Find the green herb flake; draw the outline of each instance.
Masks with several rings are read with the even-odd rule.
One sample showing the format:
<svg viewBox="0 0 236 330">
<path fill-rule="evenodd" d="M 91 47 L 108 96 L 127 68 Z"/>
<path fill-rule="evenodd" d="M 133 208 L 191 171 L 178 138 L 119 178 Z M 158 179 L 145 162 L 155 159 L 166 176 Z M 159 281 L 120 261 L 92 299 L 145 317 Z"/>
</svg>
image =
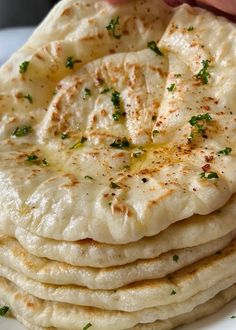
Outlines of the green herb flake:
<svg viewBox="0 0 236 330">
<path fill-rule="evenodd" d="M 189 26 L 187 29 L 188 32 L 189 30 L 189 32 L 194 30 L 194 27 L 193 26 Z"/>
<path fill-rule="evenodd" d="M 83 100 L 87 100 L 91 95 L 91 90 L 87 88 L 86 89 L 85 87 L 84 92 Z"/>
<path fill-rule="evenodd" d="M 189 121 L 190 125 L 196 128 L 198 134 L 199 132 L 202 135 L 204 135 L 206 128 L 202 125 L 199 124 L 199 122 L 203 121 L 208 122 L 212 121 L 212 118 L 209 113 L 205 113 L 207 114 L 202 114 L 195 116 L 192 117 Z M 191 142 L 194 136 L 192 132 L 190 136 L 188 139 Z"/>
<path fill-rule="evenodd" d="M 24 61 L 24 62 L 20 64 L 19 68 L 19 72 L 22 74 L 26 72 L 30 63 L 29 61 Z"/>
<path fill-rule="evenodd" d="M 116 111 L 116 112 L 112 114 L 113 120 L 115 121 L 119 121 L 121 119 L 122 115 L 123 114 L 119 111 Z"/>
<path fill-rule="evenodd" d="M 87 179 L 92 180 L 94 179 L 90 176 L 86 175 L 84 178 Z"/>
<path fill-rule="evenodd" d="M 168 88 L 167 86 L 167 90 L 170 92 L 173 92 L 176 88 L 176 86 L 173 82 Z"/>
<path fill-rule="evenodd" d="M 175 79 L 176 78 L 178 78 L 182 77 L 182 74 L 174 74 Z"/>
<path fill-rule="evenodd" d="M 164 56 L 164 55 L 157 46 L 156 42 L 155 41 L 151 41 L 147 43 L 148 48 L 149 48 L 153 51 L 158 55 L 160 56 Z"/>
<path fill-rule="evenodd" d="M 171 295 L 176 295 L 176 291 L 174 290 L 172 290 Z"/>
<path fill-rule="evenodd" d="M 203 60 L 202 63 L 203 66 L 201 70 L 195 75 L 196 79 L 201 80 L 203 84 L 208 84 L 208 80 L 210 77 L 210 73 L 208 71 L 210 61 L 208 60 Z"/>
<path fill-rule="evenodd" d="M 234 319 L 236 318 L 236 315 L 235 317 L 234 315 L 229 318 Z"/>
<path fill-rule="evenodd" d="M 121 189 L 121 187 L 117 184 L 113 182 L 110 183 L 110 188 L 115 189 Z"/>
<path fill-rule="evenodd" d="M 31 164 L 35 163 L 39 161 L 39 157 L 37 155 L 33 154 L 29 155 L 27 155 L 26 162 L 30 163 Z"/>
<path fill-rule="evenodd" d="M 111 91 L 113 89 L 111 88 L 107 88 L 103 89 L 100 93 L 101 94 L 105 94 Z"/>
<path fill-rule="evenodd" d="M 121 106 L 120 93 L 116 91 L 115 90 L 112 94 L 111 100 L 116 110 L 116 111 L 112 116 L 114 120 L 115 121 L 119 121 L 121 118 L 122 117 Z"/>
<path fill-rule="evenodd" d="M 66 60 L 65 65 L 65 67 L 71 69 L 71 70 L 74 69 L 75 64 L 83 62 L 80 60 L 76 59 L 75 60 L 73 56 L 69 56 Z"/>
<path fill-rule="evenodd" d="M 120 149 L 123 148 L 128 148 L 130 145 L 129 140 L 128 142 L 127 138 L 122 138 L 124 139 L 117 139 L 111 144 L 110 145 L 111 147 Z"/>
<path fill-rule="evenodd" d="M 222 151 L 221 149 L 218 153 L 217 152 L 218 156 L 223 155 L 228 155 L 232 152 L 232 148 L 228 147 L 224 148 Z"/>
<path fill-rule="evenodd" d="M 90 323 L 86 324 L 83 328 L 83 330 L 87 330 L 91 327 L 93 326 L 91 325 L 93 324 Z"/>
<path fill-rule="evenodd" d="M 218 179 L 219 177 L 217 173 L 215 172 L 203 172 L 199 174 L 200 178 L 205 179 L 211 180 L 212 179 Z"/>
<path fill-rule="evenodd" d="M 64 140 L 69 138 L 70 137 L 69 133 L 62 133 L 61 135 L 61 139 Z"/>
<path fill-rule="evenodd" d="M 29 94 L 27 95 L 22 95 L 22 99 L 23 98 L 29 101 L 30 104 L 33 104 L 33 99 L 31 95 Z"/>
<path fill-rule="evenodd" d="M 12 134 L 13 136 L 18 137 L 23 137 L 29 135 L 33 131 L 31 126 L 23 126 L 21 127 L 17 127 Z"/>
<path fill-rule="evenodd" d="M 178 255 L 174 255 L 173 257 L 173 261 L 177 263 L 179 259 L 179 256 Z"/>
<path fill-rule="evenodd" d="M 7 306 L 4 306 L 0 307 L 0 316 L 5 316 L 8 311 L 9 311 L 9 307 Z"/>
<path fill-rule="evenodd" d="M 107 30 L 112 33 L 112 36 L 117 39 L 120 39 L 122 35 L 121 34 L 117 34 L 116 32 L 116 28 L 120 25 L 120 18 L 118 15 L 117 17 L 111 20 L 110 22 L 106 27 Z"/>
<path fill-rule="evenodd" d="M 189 122 L 192 126 L 196 126 L 197 125 L 199 121 L 204 121 L 208 122 L 212 120 L 212 118 L 209 113 L 205 113 L 207 114 L 202 114 L 195 116 L 192 117 L 189 121 Z"/>
<path fill-rule="evenodd" d="M 158 136 L 159 132 L 160 134 L 159 130 L 154 130 L 152 133 L 153 138 L 154 137 Z"/>
<path fill-rule="evenodd" d="M 70 149 L 77 149 L 81 147 L 88 139 L 86 137 L 82 137 L 80 141 L 74 144 Z"/>
<path fill-rule="evenodd" d="M 114 106 L 117 110 L 120 109 L 120 93 L 116 91 L 115 90 L 112 94 L 111 100 Z"/>
</svg>

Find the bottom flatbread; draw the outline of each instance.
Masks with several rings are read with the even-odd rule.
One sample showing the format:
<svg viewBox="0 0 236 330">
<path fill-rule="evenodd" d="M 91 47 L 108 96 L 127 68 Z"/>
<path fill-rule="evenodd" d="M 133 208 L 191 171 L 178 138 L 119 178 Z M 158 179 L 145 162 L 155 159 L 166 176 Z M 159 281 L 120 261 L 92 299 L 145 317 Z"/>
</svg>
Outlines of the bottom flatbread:
<svg viewBox="0 0 236 330">
<path fill-rule="evenodd" d="M 234 285 L 216 295 L 216 296 L 205 303 L 198 306 L 192 311 L 164 321 L 157 321 L 153 323 L 145 324 L 138 324 L 137 326 L 127 329 L 130 330 L 170 330 L 175 328 L 180 325 L 191 323 L 201 318 L 209 315 L 216 312 L 226 304 L 232 300 L 236 297 L 236 283 Z M 34 324 L 34 319 L 30 317 L 29 313 L 19 312 L 22 306 L 23 301 L 18 298 L 22 297 L 22 291 L 15 286 L 14 290 L 8 290 L 6 287 L 4 296 L 8 296 L 8 299 L 4 299 L 0 302 L 9 306 L 12 313 L 16 319 L 26 326 L 29 330 L 63 330 L 66 328 L 45 327 L 38 325 Z M 30 304 L 30 299 L 34 300 L 34 298 L 28 295 L 28 297 L 25 296 L 24 304 L 27 304 L 29 310 L 33 310 L 31 309 L 34 308 L 34 304 Z M 97 329 L 92 325 L 90 329 L 92 330 Z M 13 303 L 9 302 L 13 299 Z M 46 317 L 45 313 L 42 317 Z M 87 324 L 91 322 L 89 320 Z M 68 327 L 67 330 L 71 330 Z M 40 301 L 37 302 L 40 304 Z"/>
</svg>

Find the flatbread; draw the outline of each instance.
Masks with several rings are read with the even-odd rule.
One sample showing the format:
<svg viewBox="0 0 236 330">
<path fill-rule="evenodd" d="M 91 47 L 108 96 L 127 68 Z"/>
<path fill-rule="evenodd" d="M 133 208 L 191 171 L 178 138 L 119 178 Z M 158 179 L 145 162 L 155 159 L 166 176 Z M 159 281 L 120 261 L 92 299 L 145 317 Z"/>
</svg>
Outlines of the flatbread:
<svg viewBox="0 0 236 330">
<path fill-rule="evenodd" d="M 47 284 L 41 283 L 28 278 L 24 275 L 4 266 L 0 267 L 0 274 L 8 279 L 27 292 L 42 299 L 57 301 L 84 306 L 88 306 L 95 307 L 107 310 L 116 310 L 130 312 L 139 311 L 146 308 L 156 307 L 185 301 L 198 293 L 218 284 L 226 278 L 234 276 L 236 271 L 236 240 L 234 240 L 220 253 L 206 258 L 196 263 L 166 277 L 154 280 L 150 280 L 134 283 L 116 290 L 92 290 L 82 287 L 71 285 L 64 286 Z"/>
<path fill-rule="evenodd" d="M 236 36 L 235 26 L 223 19 L 217 18 L 205 11 L 184 6 L 176 10 L 169 25 L 168 6 L 154 0 L 142 1 L 114 7 L 103 1 L 88 0 L 78 1 L 63 1 L 54 10 L 43 24 L 26 45 L 1 70 L 1 90 L 2 132 L 0 172 L 1 203 L 0 218 L 9 220 L 39 236 L 58 240 L 73 241 L 89 238 L 111 244 L 124 244 L 157 234 L 173 223 L 196 214 L 206 215 L 223 206 L 236 190 L 236 160 L 234 153 L 218 156 L 218 152 L 226 147 L 235 147 L 235 87 L 234 80 L 236 68 L 234 47 L 231 42 Z M 112 91 L 101 95 L 101 80 L 103 86 L 119 92 L 122 110 L 126 115 L 114 120 L 114 105 L 111 101 Z M 188 138 L 194 129 L 190 122 L 193 116 L 208 114 L 206 125 L 191 143 Z M 34 132 L 23 138 L 16 138 L 10 134 L 25 121 L 26 112 Z M 122 35 L 119 40 L 107 32 L 106 27 L 110 19 L 119 14 Z M 208 61 L 210 74 L 208 84 L 196 77 L 202 68 L 202 61 Z M 216 178 L 208 179 L 199 176 L 208 156 L 214 157 L 208 167 Z M 153 41 L 158 42 L 161 36 L 160 45 L 164 57 L 147 48 L 147 43 Z M 20 62 L 30 60 L 29 70 L 23 76 L 18 72 Z M 65 67 L 68 56 L 83 62 L 77 66 L 73 61 L 74 71 Z M 136 22 L 124 30 L 125 22 L 129 17 Z M 144 154 L 137 158 L 133 156 L 141 145 Z M 61 136 L 62 132 L 69 132 L 70 138 L 62 141 Z M 181 28 L 172 29 L 181 16 Z M 209 40 L 210 31 L 218 31 L 217 36 Z M 126 143 L 117 150 L 117 138 Z M 194 49 L 194 62 L 189 60 L 191 53 L 188 48 Z M 166 88 L 172 84 L 177 87 L 173 93 Z M 188 31 L 189 24 L 194 24 L 195 33 Z M 80 43 L 84 38 L 90 38 L 90 44 Z M 27 159 L 32 154 L 39 158 L 35 161 Z M 119 54 L 108 55 L 114 48 Z M 57 33 L 58 25 L 63 32 Z M 218 93 L 223 87 L 224 93 Z"/>
<path fill-rule="evenodd" d="M 74 284 L 72 285 L 84 286 L 90 289 L 94 289 L 113 290 L 131 283 L 151 279 L 155 279 L 163 277 L 213 254 L 225 248 L 236 235 L 236 230 L 223 237 L 212 242 L 195 247 L 171 251 L 154 259 L 146 260 L 142 260 L 126 265 L 101 269 L 88 267 L 77 267 L 44 258 L 35 257 L 24 250 L 16 240 L 5 236 L 0 236 L 0 264 L 22 273 L 26 276 L 37 281 L 50 284 L 65 285 Z"/>
<path fill-rule="evenodd" d="M 146 237 L 136 242 L 124 245 L 113 245 L 98 243 L 94 241 L 88 240 L 73 242 L 59 241 L 43 238 L 33 234 L 22 228 L 16 226 L 8 220 L 0 219 L 0 232 L 16 238 L 25 249 L 34 255 L 60 261 L 76 266 L 87 266 L 99 268 L 128 264 L 139 259 L 149 259 L 156 258 L 163 253 L 173 250 L 197 246 L 220 238 L 228 234 L 235 229 L 236 207 L 236 195 L 234 195 L 228 203 L 221 209 L 207 216 L 193 216 L 192 218 L 181 221 L 171 226 L 154 237 Z"/>
<path fill-rule="evenodd" d="M 143 318 L 139 316 L 145 314 L 145 310 L 135 314 L 129 313 L 119 313 L 114 311 L 110 312 L 96 309 L 78 307 L 71 305 L 52 302 L 42 300 L 28 294 L 7 280 L 0 278 L 0 283 L 1 301 L 12 309 L 10 311 L 22 320 L 22 318 L 31 322 L 35 325 L 41 327 L 52 327 L 73 330 L 82 329 L 86 324 L 91 323 L 93 329 L 98 330 L 102 329 L 107 330 L 113 329 L 116 330 L 126 329 L 131 324 L 135 324 L 139 320 Z M 227 286 L 227 280 L 218 285 L 218 289 L 212 288 L 188 301 L 184 302 L 178 306 L 172 305 L 163 307 L 160 313 L 164 311 L 170 315 L 177 315 L 167 320 L 159 321 L 152 323 L 147 323 L 148 318 L 150 320 L 159 314 L 155 309 L 148 311 L 148 315 L 143 321 L 148 324 L 139 324 L 130 329 L 161 329 L 168 325 L 167 329 L 171 329 L 179 324 L 187 322 L 188 316 L 192 315 L 191 321 L 193 321 L 201 316 L 207 315 L 211 312 L 217 310 L 216 306 L 220 307 L 222 304 L 227 302 L 235 297 L 235 285 Z M 224 286 L 228 288 L 221 292 L 214 298 L 206 303 L 201 304 L 208 294 L 211 297 L 215 289 L 216 293 L 220 287 L 223 288 Z M 194 300 L 197 300 L 200 306 L 193 309 L 194 304 Z M 184 314 L 179 314 L 181 310 L 185 310 Z M 196 318 L 192 318 L 195 314 Z"/>
</svg>

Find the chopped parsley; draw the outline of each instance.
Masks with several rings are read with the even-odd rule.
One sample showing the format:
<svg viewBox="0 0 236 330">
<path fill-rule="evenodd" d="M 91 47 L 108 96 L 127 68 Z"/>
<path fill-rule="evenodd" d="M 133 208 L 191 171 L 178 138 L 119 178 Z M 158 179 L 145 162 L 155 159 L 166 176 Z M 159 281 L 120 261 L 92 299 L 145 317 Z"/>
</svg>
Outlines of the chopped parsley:
<svg viewBox="0 0 236 330">
<path fill-rule="evenodd" d="M 115 90 L 112 94 L 111 100 L 116 110 L 114 114 L 112 116 L 114 120 L 115 121 L 119 121 L 122 115 L 121 108 L 121 106 L 120 93 L 116 91 Z"/>
<path fill-rule="evenodd" d="M 203 84 L 208 84 L 208 80 L 210 77 L 210 73 L 208 71 L 210 61 L 208 60 L 203 60 L 202 63 L 203 66 L 201 70 L 195 75 L 196 79 L 201 80 Z"/>
<path fill-rule="evenodd" d="M 176 291 L 174 290 L 172 290 L 171 295 L 176 295 Z"/>
<path fill-rule="evenodd" d="M 151 41 L 147 43 L 148 48 L 149 48 L 153 51 L 158 55 L 160 56 L 164 56 L 164 55 L 157 46 L 156 42 L 155 41 Z"/>
<path fill-rule="evenodd" d="M 211 180 L 212 179 L 218 179 L 219 177 L 217 173 L 215 172 L 203 172 L 199 174 L 200 176 L 200 178 Z"/>
<path fill-rule="evenodd" d="M 178 262 L 179 258 L 179 256 L 178 255 L 174 255 L 173 258 L 173 259 L 174 262 Z"/>
<path fill-rule="evenodd" d="M 197 126 L 199 121 L 204 121 L 208 122 L 212 120 L 212 117 L 208 114 L 210 113 L 205 113 L 207 114 L 202 114 L 195 116 L 192 117 L 189 121 L 189 123 L 193 126 Z"/>
<path fill-rule="evenodd" d="M 21 97 L 28 100 L 30 104 L 33 104 L 33 99 L 31 95 L 29 94 L 27 95 L 22 95 Z"/>
<path fill-rule="evenodd" d="M 106 27 L 107 30 L 112 33 L 112 36 L 117 39 L 120 39 L 122 35 L 121 34 L 117 34 L 116 32 L 116 28 L 120 25 L 120 18 L 118 15 L 117 17 L 111 20 L 110 22 Z"/>
<path fill-rule="evenodd" d="M 116 112 L 112 114 L 113 120 L 115 121 L 119 121 L 122 115 L 120 111 L 116 111 Z"/>
<path fill-rule="evenodd" d="M 87 88 L 86 89 L 85 87 L 84 92 L 83 100 L 87 100 L 91 95 L 91 90 Z"/>
<path fill-rule="evenodd" d="M 154 130 L 152 133 L 153 137 L 156 137 L 160 132 L 158 130 Z"/>
<path fill-rule="evenodd" d="M 120 93 L 116 91 L 115 90 L 112 94 L 112 96 L 111 100 L 114 106 L 117 110 L 120 109 Z"/>
<path fill-rule="evenodd" d="M 182 77 L 182 74 L 174 74 L 175 79 L 176 78 L 178 78 Z"/>
<path fill-rule="evenodd" d="M 29 155 L 27 155 L 26 162 L 30 163 L 31 164 L 35 163 L 39 161 L 39 157 L 37 155 L 33 154 Z"/>
<path fill-rule="evenodd" d="M 101 94 L 105 94 L 111 91 L 113 89 L 111 88 L 107 88 L 103 89 L 100 93 Z"/>
<path fill-rule="evenodd" d="M 73 56 L 69 56 L 66 60 L 65 65 L 65 67 L 70 69 L 74 69 L 75 64 L 83 62 L 80 60 L 76 59 L 75 60 Z"/>
<path fill-rule="evenodd" d="M 77 149 L 81 147 L 88 139 L 87 138 L 83 136 L 80 141 L 74 144 L 70 149 Z"/>
<path fill-rule="evenodd" d="M 0 307 L 0 316 L 5 316 L 8 311 L 9 311 L 9 307 L 7 306 L 2 306 L 4 307 Z"/>
<path fill-rule="evenodd" d="M 193 26 L 189 26 L 187 29 L 187 31 L 193 31 L 194 29 L 194 27 Z"/>
<path fill-rule="evenodd" d="M 40 159 L 38 156 L 33 153 L 31 155 L 27 155 L 27 157 L 25 161 L 29 164 L 31 165 L 35 164 L 36 165 L 41 165 L 45 167 L 49 166 L 49 164 L 47 160 L 45 158 L 41 160 Z"/>
<path fill-rule="evenodd" d="M 222 155 L 228 155 L 232 152 L 232 148 L 231 147 L 227 147 L 225 148 L 222 150 L 221 150 L 217 153 L 219 156 Z"/>
<path fill-rule="evenodd" d="M 93 326 L 91 325 L 93 324 L 90 323 L 86 324 L 83 328 L 83 330 L 87 330 L 91 327 Z"/>
<path fill-rule="evenodd" d="M 197 132 L 198 133 L 199 133 L 203 136 L 206 130 L 206 129 L 203 125 L 199 124 L 199 121 L 203 121 L 208 122 L 212 121 L 212 118 L 209 113 L 205 113 L 207 114 L 202 114 L 195 116 L 192 117 L 189 121 L 190 125 L 196 128 Z M 193 134 L 192 132 L 189 138 L 190 142 L 193 138 Z"/>
<path fill-rule="evenodd" d="M 173 92 L 176 88 L 176 86 L 173 82 L 168 88 L 167 86 L 167 90 L 170 92 Z"/>
<path fill-rule="evenodd" d="M 19 68 L 19 72 L 22 74 L 26 72 L 30 63 L 29 61 L 25 61 L 21 64 L 20 64 Z"/>
<path fill-rule="evenodd" d="M 234 315 L 229 318 L 234 319 L 236 318 L 236 315 L 235 317 Z"/>
<path fill-rule="evenodd" d="M 62 133 L 61 135 L 61 139 L 64 140 L 69 138 L 69 136 L 70 138 L 69 133 Z"/>
<path fill-rule="evenodd" d="M 124 137 L 123 139 L 117 139 L 111 144 L 110 145 L 111 147 L 120 149 L 123 148 L 128 148 L 130 145 L 129 140 L 128 142 L 127 138 Z"/>
<path fill-rule="evenodd" d="M 23 126 L 21 127 L 17 127 L 12 134 L 13 136 L 18 137 L 23 137 L 29 135 L 33 131 L 31 126 Z"/>
<path fill-rule="evenodd" d="M 110 183 L 110 188 L 115 189 L 121 189 L 121 187 L 117 184 L 113 182 Z"/>
<path fill-rule="evenodd" d="M 92 180 L 94 179 L 90 176 L 86 175 L 84 178 L 87 179 Z"/>
</svg>

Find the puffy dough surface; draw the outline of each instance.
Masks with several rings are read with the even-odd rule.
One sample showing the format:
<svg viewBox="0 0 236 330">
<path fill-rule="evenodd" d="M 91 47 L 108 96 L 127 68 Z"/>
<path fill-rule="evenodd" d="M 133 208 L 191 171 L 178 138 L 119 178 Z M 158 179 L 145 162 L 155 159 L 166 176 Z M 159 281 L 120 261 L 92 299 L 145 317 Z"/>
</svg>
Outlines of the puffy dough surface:
<svg viewBox="0 0 236 330">
<path fill-rule="evenodd" d="M 225 236 L 231 237 L 236 227 L 235 223 L 236 213 L 236 195 L 233 195 L 229 202 L 222 208 L 206 216 L 195 215 L 188 219 L 177 222 L 155 236 L 142 238 L 138 241 L 123 245 L 115 245 L 100 243 L 88 239 L 74 242 L 60 241 L 40 237 L 20 227 L 16 226 L 11 222 L 6 219 L 0 219 L 0 232 L 8 236 L 15 237 L 24 248 L 27 251 L 34 255 L 54 260 L 61 261 L 70 265 L 79 266 L 86 266 L 98 268 L 105 268 L 113 266 L 122 266 L 133 262 L 137 260 L 150 259 L 156 258 L 162 254 L 172 250 L 194 247 L 216 241 Z"/>
<path fill-rule="evenodd" d="M 161 278 L 191 264 L 220 251 L 228 245 L 232 239 L 236 237 L 236 229 L 223 237 L 205 244 L 195 247 L 171 251 L 153 259 L 147 260 L 141 260 L 125 265 L 115 267 L 103 268 L 105 269 L 86 267 L 77 267 L 68 264 L 34 256 L 25 251 L 17 241 L 8 237 L 0 236 L 0 262 L 2 266 L 9 267 L 13 270 L 20 272 L 34 280 L 45 283 L 61 285 L 75 285 L 88 287 L 90 289 L 98 289 L 113 290 L 131 283 L 144 280 Z"/>
<path fill-rule="evenodd" d="M 235 190 L 236 173 L 235 154 L 217 156 L 218 152 L 226 147 L 235 147 L 235 73 L 236 69 L 235 52 L 235 26 L 222 18 L 217 18 L 205 11 L 184 6 L 173 12 L 164 3 L 151 0 L 140 0 L 115 7 L 103 1 L 88 0 L 82 1 L 71 0 L 60 2 L 33 35 L 25 46 L 20 50 L 1 68 L 0 109 L 1 118 L 0 171 L 1 204 L 0 217 L 9 220 L 39 236 L 59 240 L 73 241 L 90 238 L 100 242 L 122 244 L 138 240 L 145 236 L 155 235 L 173 223 L 196 214 L 208 214 L 225 204 Z M 204 134 L 195 133 L 189 122 L 192 116 L 208 114 L 212 120 L 202 123 Z M 111 19 L 120 16 L 121 39 L 114 38 L 105 28 Z M 34 132 L 23 138 L 12 137 L 12 131 L 23 125 L 31 125 Z M 122 114 L 120 120 L 114 120 L 114 105 L 111 98 L 114 91 L 120 92 L 120 110 Z M 196 74 L 202 69 L 202 61 L 209 61 L 209 80 L 207 84 L 196 78 Z M 207 170 L 217 174 L 217 178 L 209 180 L 199 177 L 207 161 Z M 160 56 L 146 46 L 149 41 L 156 41 L 164 56 Z M 118 149 L 111 146 L 114 141 L 126 138 L 130 144 Z M 26 73 L 19 74 L 19 65 L 26 60 L 31 62 Z M 64 65 L 69 56 L 80 61 L 71 69 Z M 27 162 L 27 157 L 32 154 L 37 157 L 37 161 Z M 68 134 L 68 139 L 61 139 L 61 133 Z M 194 134 L 192 143 L 187 138 Z M 188 31 L 191 24 L 195 31 Z M 102 90 L 112 88 L 106 94 Z M 174 90 L 167 89 L 174 84 Z"/>
<path fill-rule="evenodd" d="M 172 329 L 179 325 L 192 322 L 200 318 L 215 312 L 236 296 L 236 289 L 234 284 L 223 289 L 223 282 L 220 286 L 222 291 L 203 304 L 199 295 L 198 299 L 199 305 L 193 309 L 189 306 L 188 311 L 173 317 L 167 320 L 159 320 L 152 323 L 142 323 L 130 328 L 128 324 L 132 324 L 132 316 L 130 313 L 126 318 L 120 314 L 118 323 L 114 312 L 109 314 L 105 311 L 99 310 L 81 308 L 71 305 L 49 302 L 39 299 L 25 292 L 11 282 L 1 277 L 0 282 L 1 302 L 11 307 L 11 311 L 17 319 L 31 329 L 38 330 L 54 330 L 58 329 L 77 330 L 78 327 L 83 328 L 88 322 L 92 324 L 93 329 L 98 330 L 102 327 L 106 330 L 110 329 L 112 324 L 112 329 L 116 330 L 127 329 L 127 325 L 130 329 L 167 330 Z M 182 308 L 191 305 L 191 298 L 189 302 L 184 302 Z M 174 314 L 172 306 L 169 306 L 170 314 Z M 181 304 L 178 309 L 181 310 Z M 211 291 L 210 289 L 207 294 Z"/>
</svg>

